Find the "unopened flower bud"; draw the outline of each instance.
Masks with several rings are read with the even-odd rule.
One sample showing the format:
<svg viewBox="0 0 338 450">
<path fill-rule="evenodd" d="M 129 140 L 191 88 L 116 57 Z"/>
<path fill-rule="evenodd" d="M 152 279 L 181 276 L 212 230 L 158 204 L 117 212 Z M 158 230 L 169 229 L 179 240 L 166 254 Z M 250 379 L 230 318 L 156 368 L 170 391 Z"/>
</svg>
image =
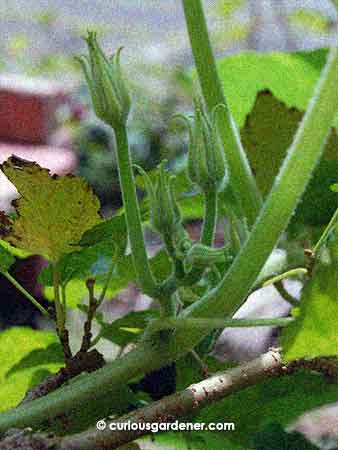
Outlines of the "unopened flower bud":
<svg viewBox="0 0 338 450">
<path fill-rule="evenodd" d="M 204 267 L 209 267 L 213 265 L 218 263 L 231 262 L 233 258 L 230 254 L 229 247 L 215 248 L 209 247 L 199 243 L 195 243 L 190 249 L 187 253 L 184 262 L 186 269 L 193 267 L 191 266 Z"/>
<path fill-rule="evenodd" d="M 191 181 L 195 183 L 204 191 L 216 190 L 218 191 L 224 189 L 228 179 L 228 172 L 223 147 L 220 141 L 216 122 L 217 106 L 213 111 L 210 119 L 201 102 L 195 101 L 195 114 L 193 124 L 188 120 L 185 120 L 188 125 L 189 131 L 188 173 Z"/>
<path fill-rule="evenodd" d="M 131 101 L 122 72 L 120 64 L 120 59 L 121 47 L 113 56 L 108 58 L 102 50 L 97 41 L 97 36 L 95 32 L 89 32 L 86 39 L 89 55 L 77 58 L 81 64 L 90 92 L 94 110 L 97 117 L 109 125 L 114 128 L 118 125 L 125 124 L 130 110 Z"/>
<path fill-rule="evenodd" d="M 162 235 L 165 239 L 169 238 L 173 241 L 175 236 L 179 231 L 181 227 L 181 215 L 176 201 L 173 182 L 174 182 L 174 177 L 168 174 L 165 169 L 165 161 L 160 164 L 157 180 L 153 184 L 146 172 L 139 168 L 139 170 L 144 177 L 150 204 L 150 220 L 152 227 Z"/>
</svg>

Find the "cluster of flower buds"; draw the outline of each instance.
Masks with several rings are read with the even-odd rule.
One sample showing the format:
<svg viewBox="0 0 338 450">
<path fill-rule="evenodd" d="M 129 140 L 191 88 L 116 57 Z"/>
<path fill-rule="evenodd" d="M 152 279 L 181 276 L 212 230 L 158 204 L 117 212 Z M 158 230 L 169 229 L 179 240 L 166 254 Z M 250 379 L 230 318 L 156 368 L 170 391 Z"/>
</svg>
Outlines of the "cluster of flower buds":
<svg viewBox="0 0 338 450">
<path fill-rule="evenodd" d="M 223 147 L 220 141 L 217 124 L 217 112 L 221 105 L 219 105 L 212 111 L 210 119 L 201 101 L 195 100 L 195 113 L 193 123 L 184 116 L 178 116 L 184 119 L 188 126 L 189 134 L 188 169 L 188 174 L 192 182 L 198 185 L 202 191 L 207 192 L 211 190 L 219 191 L 224 189 L 228 181 L 228 170 Z"/>
<path fill-rule="evenodd" d="M 159 232 L 163 237 L 165 242 L 169 241 L 173 243 L 182 237 L 182 233 L 183 227 L 181 221 L 181 215 L 176 200 L 174 189 L 174 176 L 169 175 L 165 168 L 166 161 L 163 161 L 159 167 L 157 178 L 153 184 L 148 174 L 140 168 L 138 168 L 141 174 L 143 175 L 147 192 L 149 198 L 150 216 L 150 221 L 152 228 Z"/>
<path fill-rule="evenodd" d="M 106 56 L 99 45 L 97 39 L 97 34 L 94 32 L 88 32 L 86 39 L 89 55 L 78 58 L 81 64 L 89 88 L 94 110 L 98 118 L 114 128 L 119 125 L 125 124 L 131 107 L 131 101 L 127 87 L 121 71 L 120 58 L 121 48 L 111 57 Z"/>
</svg>

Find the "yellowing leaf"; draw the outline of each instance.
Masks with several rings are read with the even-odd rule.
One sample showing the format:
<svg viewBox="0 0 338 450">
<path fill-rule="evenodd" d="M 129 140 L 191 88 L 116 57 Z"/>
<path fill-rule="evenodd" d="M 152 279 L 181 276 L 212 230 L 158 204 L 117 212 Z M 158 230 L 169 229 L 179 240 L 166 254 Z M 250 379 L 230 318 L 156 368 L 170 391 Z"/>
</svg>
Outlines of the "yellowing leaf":
<svg viewBox="0 0 338 450">
<path fill-rule="evenodd" d="M 57 261 L 64 254 L 79 249 L 78 243 L 84 232 L 90 229 L 100 221 L 99 209 L 100 205 L 98 199 L 84 180 L 73 175 L 59 176 L 51 176 L 48 170 L 42 168 L 37 164 L 12 156 L 1 167 L 4 173 L 17 189 L 21 197 L 13 203 L 18 214 L 18 218 L 14 223 L 10 234 L 6 237 L 7 241 L 16 246 L 32 253 L 42 255 L 52 261 Z"/>
</svg>

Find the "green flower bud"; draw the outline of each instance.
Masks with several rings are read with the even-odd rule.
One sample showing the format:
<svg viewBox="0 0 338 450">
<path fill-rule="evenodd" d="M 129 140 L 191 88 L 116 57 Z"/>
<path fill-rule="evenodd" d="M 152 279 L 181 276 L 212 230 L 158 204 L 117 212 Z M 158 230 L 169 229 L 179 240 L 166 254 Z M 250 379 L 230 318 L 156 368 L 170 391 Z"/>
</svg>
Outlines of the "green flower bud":
<svg viewBox="0 0 338 450">
<path fill-rule="evenodd" d="M 231 262 L 233 258 L 230 254 L 229 247 L 215 248 L 209 247 L 199 243 L 195 243 L 190 249 L 187 253 L 184 262 L 185 267 L 187 270 L 194 266 L 200 267 L 204 267 L 211 266 L 218 263 Z"/>
<path fill-rule="evenodd" d="M 181 215 L 176 201 L 173 182 L 174 182 L 174 176 L 171 176 L 166 172 L 165 167 L 166 162 L 164 160 L 160 165 L 157 180 L 153 183 L 147 173 L 143 169 L 138 168 L 140 172 L 144 177 L 150 204 L 150 222 L 153 228 L 163 236 L 165 240 L 170 239 L 173 243 L 176 235 L 179 234 L 182 227 L 181 222 Z"/>
<path fill-rule="evenodd" d="M 131 107 L 131 100 L 122 73 L 120 62 L 120 55 L 122 48 L 117 51 L 116 54 L 109 58 L 104 54 L 97 41 L 97 34 L 89 31 L 86 39 L 89 55 L 77 58 L 81 64 L 90 92 L 94 110 L 97 117 L 109 125 L 114 128 L 118 125 L 125 124 Z"/>
<path fill-rule="evenodd" d="M 189 133 L 188 170 L 188 174 L 191 180 L 195 183 L 204 191 L 216 190 L 218 191 L 223 190 L 228 180 L 228 171 L 223 148 L 219 137 L 216 120 L 217 110 L 220 105 L 214 109 L 210 120 L 201 102 L 195 101 L 195 114 L 193 124 L 187 119 L 185 120 L 188 125 Z"/>
</svg>

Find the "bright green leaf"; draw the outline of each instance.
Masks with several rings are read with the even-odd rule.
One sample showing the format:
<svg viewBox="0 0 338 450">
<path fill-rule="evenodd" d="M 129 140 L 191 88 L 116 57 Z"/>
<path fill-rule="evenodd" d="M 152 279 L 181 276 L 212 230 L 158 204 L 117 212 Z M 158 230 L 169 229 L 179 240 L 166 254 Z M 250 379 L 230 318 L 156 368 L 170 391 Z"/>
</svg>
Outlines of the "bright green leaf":
<svg viewBox="0 0 338 450">
<path fill-rule="evenodd" d="M 59 362 L 51 361 L 42 362 L 39 358 L 37 365 L 31 364 L 19 371 L 11 370 L 14 367 L 18 367 L 25 357 L 34 351 L 42 351 L 57 343 L 57 338 L 55 333 L 43 331 L 37 331 L 24 327 L 14 327 L 1 333 L 0 334 L 1 362 L 0 373 L 0 411 L 8 409 L 17 405 L 22 399 L 27 390 L 30 386 L 32 377 L 34 377 L 35 371 L 45 369 L 54 373 L 63 365 Z M 42 377 L 37 378 L 35 377 L 35 381 L 40 382 Z"/>
<path fill-rule="evenodd" d="M 329 265 L 323 263 L 316 267 L 313 279 L 307 284 L 303 290 L 300 302 L 300 313 L 294 322 L 287 327 L 283 329 L 281 339 L 284 356 L 286 361 L 304 357 L 313 358 L 321 356 L 336 356 L 338 345 L 338 300 L 337 296 L 338 288 L 338 267 L 336 262 Z"/>
<path fill-rule="evenodd" d="M 323 50 L 310 51 L 287 53 L 276 52 L 264 53 L 246 52 L 232 56 L 228 56 L 218 61 L 218 67 L 225 94 L 234 117 L 239 127 L 244 125 L 246 116 L 252 109 L 258 92 L 265 89 L 270 89 L 275 96 L 289 107 L 295 107 L 301 110 L 305 110 L 326 59 L 322 56 Z M 335 125 L 338 126 L 338 117 Z M 312 64 L 315 59 L 316 64 Z"/>
<path fill-rule="evenodd" d="M 11 367 L 6 374 L 6 378 L 7 378 L 20 371 L 33 368 L 39 366 L 43 366 L 47 364 L 54 364 L 62 366 L 64 363 L 64 354 L 61 346 L 59 342 L 53 342 L 45 348 L 34 349 L 23 357 L 23 358 Z"/>
<path fill-rule="evenodd" d="M 87 184 L 83 179 L 70 175 L 58 177 L 50 175 L 49 171 L 40 167 L 35 163 L 30 162 L 11 156 L 1 167 L 6 176 L 15 186 L 21 196 L 16 202 L 16 210 L 19 217 L 14 222 L 13 228 L 10 235 L 5 238 L 12 244 L 27 251 L 44 256 L 49 260 L 54 261 L 58 260 L 62 254 L 69 253 L 79 248 L 78 243 L 84 232 L 90 229 L 100 221 L 99 210 L 99 201 Z"/>
</svg>

